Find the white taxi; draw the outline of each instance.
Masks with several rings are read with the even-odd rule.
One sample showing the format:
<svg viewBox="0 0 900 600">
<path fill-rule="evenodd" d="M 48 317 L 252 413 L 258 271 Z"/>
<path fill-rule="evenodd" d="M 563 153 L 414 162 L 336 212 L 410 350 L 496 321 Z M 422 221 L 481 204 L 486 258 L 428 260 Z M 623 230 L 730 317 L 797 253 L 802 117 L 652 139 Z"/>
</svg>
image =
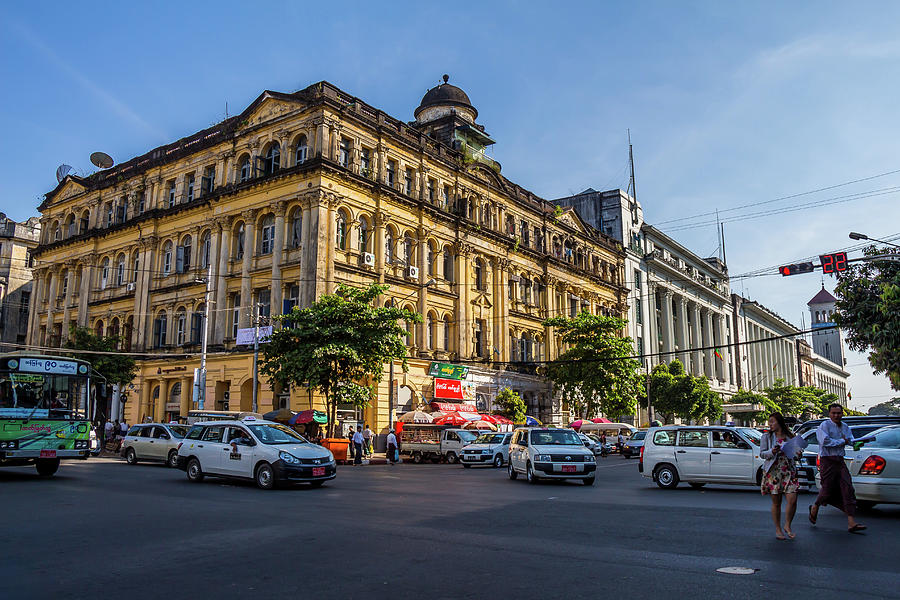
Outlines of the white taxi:
<svg viewBox="0 0 900 600">
<path fill-rule="evenodd" d="M 281 482 L 305 482 L 317 487 L 336 476 L 336 464 L 332 453 L 324 447 L 311 443 L 293 430 L 278 423 L 248 417 L 241 420 L 229 420 L 195 423 L 178 448 L 177 466 L 186 472 L 188 479 L 193 482 L 201 482 L 206 475 L 212 476 L 251 479 L 262 489 L 271 489 Z"/>
</svg>

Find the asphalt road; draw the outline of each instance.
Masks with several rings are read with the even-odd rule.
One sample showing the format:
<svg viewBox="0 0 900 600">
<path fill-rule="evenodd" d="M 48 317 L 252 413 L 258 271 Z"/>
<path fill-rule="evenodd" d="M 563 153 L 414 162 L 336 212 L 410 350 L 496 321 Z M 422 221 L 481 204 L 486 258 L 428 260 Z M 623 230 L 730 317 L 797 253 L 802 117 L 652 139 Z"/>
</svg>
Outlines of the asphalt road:
<svg viewBox="0 0 900 600">
<path fill-rule="evenodd" d="M 879 507 L 859 518 L 870 527 L 864 535 L 847 534 L 845 518 L 833 508 L 822 509 L 817 527 L 809 526 L 804 513 L 813 496 L 801 494 L 795 541 L 776 541 L 768 513 L 769 501 L 752 488 L 718 487 L 664 491 L 637 475 L 637 462 L 611 457 L 601 461 L 595 487 L 553 482 L 535 486 L 507 479 L 505 470 L 437 465 L 339 467 L 338 478 L 319 489 L 257 490 L 252 484 L 208 479 L 200 484 L 189 484 L 183 472 L 155 465 L 128 466 L 117 459 L 94 459 L 85 463 L 64 463 L 54 479 L 40 480 L 31 469 L 0 469 L 0 505 L 4 517 L 0 569 L 0 598 L 280 598 L 297 597 L 353 599 L 576 598 L 764 598 L 900 598 L 900 507 Z M 759 569 L 753 575 L 724 575 L 715 570 L 728 565 Z"/>
</svg>

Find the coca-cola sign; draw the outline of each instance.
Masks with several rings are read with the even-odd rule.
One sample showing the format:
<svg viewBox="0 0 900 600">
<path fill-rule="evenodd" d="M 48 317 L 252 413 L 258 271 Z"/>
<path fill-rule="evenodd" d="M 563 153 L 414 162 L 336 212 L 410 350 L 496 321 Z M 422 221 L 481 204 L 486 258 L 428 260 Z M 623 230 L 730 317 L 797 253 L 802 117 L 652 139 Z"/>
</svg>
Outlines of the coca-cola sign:
<svg viewBox="0 0 900 600">
<path fill-rule="evenodd" d="M 437 398 L 462 400 L 463 398 L 462 382 L 458 380 L 435 378 L 434 381 L 434 397 Z"/>
<path fill-rule="evenodd" d="M 433 402 L 431 404 L 432 409 L 438 411 L 445 413 L 457 412 L 466 413 L 476 413 L 478 412 L 475 405 L 467 403 Z"/>
</svg>

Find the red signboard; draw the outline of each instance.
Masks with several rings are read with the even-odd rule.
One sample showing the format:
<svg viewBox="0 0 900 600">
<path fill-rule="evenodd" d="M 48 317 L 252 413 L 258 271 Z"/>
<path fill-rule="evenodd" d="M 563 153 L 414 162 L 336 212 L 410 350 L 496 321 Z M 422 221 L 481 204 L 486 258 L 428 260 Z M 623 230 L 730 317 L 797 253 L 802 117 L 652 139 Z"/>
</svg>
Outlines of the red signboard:
<svg viewBox="0 0 900 600">
<path fill-rule="evenodd" d="M 434 381 L 434 397 L 437 398 L 462 400 L 463 398 L 462 382 L 458 380 L 435 378 Z"/>
<path fill-rule="evenodd" d="M 459 412 L 464 413 L 478 413 L 476 406 L 472 404 L 467 404 L 443 402 L 432 402 L 431 405 L 432 409 L 438 411 L 445 413 Z"/>
</svg>

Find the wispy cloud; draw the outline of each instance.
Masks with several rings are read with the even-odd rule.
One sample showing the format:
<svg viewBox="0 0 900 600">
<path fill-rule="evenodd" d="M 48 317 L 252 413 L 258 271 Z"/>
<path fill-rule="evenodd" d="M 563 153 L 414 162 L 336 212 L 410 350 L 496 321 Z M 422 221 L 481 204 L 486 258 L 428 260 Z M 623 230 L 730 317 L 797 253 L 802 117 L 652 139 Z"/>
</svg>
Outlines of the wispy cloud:
<svg viewBox="0 0 900 600">
<path fill-rule="evenodd" d="M 67 62 L 42 40 L 38 37 L 36 33 L 22 22 L 11 23 L 11 29 L 23 40 L 43 56 L 46 60 L 108 107 L 115 114 L 124 120 L 143 129 L 149 133 L 163 140 L 169 139 L 166 133 L 143 118 L 126 104 L 102 87 L 94 82 Z"/>
</svg>

